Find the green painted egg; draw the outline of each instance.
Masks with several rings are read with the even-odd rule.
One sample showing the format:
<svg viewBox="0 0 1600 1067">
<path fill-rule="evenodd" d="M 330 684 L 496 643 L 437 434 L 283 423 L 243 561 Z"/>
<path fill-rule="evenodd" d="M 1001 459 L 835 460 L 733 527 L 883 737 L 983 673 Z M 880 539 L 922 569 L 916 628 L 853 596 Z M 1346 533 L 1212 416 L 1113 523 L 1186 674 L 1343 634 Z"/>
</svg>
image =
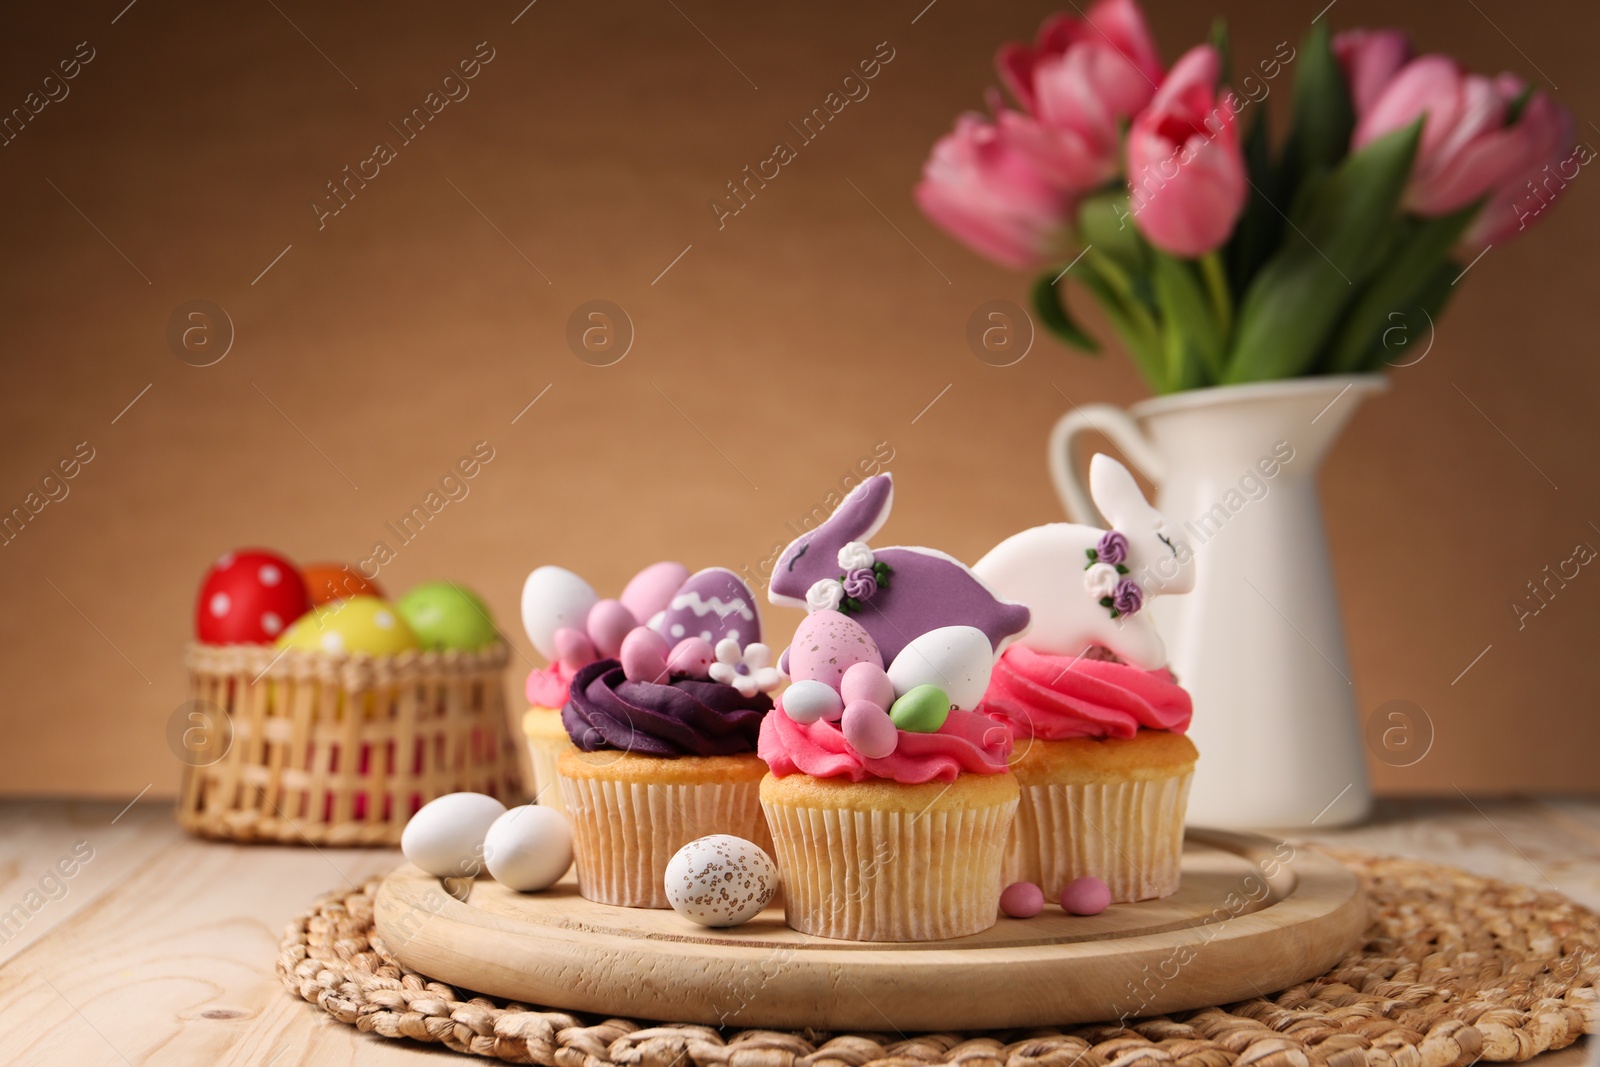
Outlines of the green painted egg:
<svg viewBox="0 0 1600 1067">
<path fill-rule="evenodd" d="M 457 584 L 447 581 L 436 581 L 417 586 L 405 594 L 397 604 L 397 610 L 409 625 L 424 649 L 471 651 L 494 644 L 500 638 L 488 610 L 479 597 Z"/>
</svg>

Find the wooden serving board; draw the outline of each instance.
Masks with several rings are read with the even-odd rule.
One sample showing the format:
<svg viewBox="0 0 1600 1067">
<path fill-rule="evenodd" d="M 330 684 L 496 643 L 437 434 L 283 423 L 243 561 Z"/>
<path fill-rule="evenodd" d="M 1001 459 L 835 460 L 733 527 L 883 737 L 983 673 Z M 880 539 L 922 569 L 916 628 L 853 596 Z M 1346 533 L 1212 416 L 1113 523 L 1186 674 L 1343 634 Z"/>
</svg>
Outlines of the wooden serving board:
<svg viewBox="0 0 1600 1067">
<path fill-rule="evenodd" d="M 408 967 L 460 988 L 540 1006 L 634 1018 L 754 1027 L 913 1031 L 1006 1028 L 1109 1020 L 1233 1002 L 1278 990 L 1323 973 L 1356 946 L 1366 925 L 1366 903 L 1354 875 L 1322 853 L 1253 835 L 1190 830 L 1184 856 L 1182 888 L 1166 899 L 1114 906 L 1098 916 L 1077 918 L 1050 904 L 1032 920 L 1001 918 L 993 928 L 971 937 L 915 944 L 857 943 L 807 936 L 788 929 L 778 902 L 746 925 L 727 929 L 704 929 L 670 911 L 620 908 L 584 901 L 571 874 L 546 893 L 518 894 L 488 879 L 444 882 L 408 865 L 388 875 L 376 896 L 376 926 L 387 947 Z"/>
</svg>

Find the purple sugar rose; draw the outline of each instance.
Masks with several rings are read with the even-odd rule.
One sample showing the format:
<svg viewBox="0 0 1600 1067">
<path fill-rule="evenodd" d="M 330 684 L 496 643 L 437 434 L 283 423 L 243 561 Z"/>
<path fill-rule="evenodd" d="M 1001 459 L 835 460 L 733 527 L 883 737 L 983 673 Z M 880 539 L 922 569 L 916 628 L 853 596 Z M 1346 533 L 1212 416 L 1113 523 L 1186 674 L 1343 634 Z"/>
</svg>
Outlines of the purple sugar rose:
<svg viewBox="0 0 1600 1067">
<path fill-rule="evenodd" d="M 1130 578 L 1123 578 L 1118 584 L 1112 596 L 1112 606 L 1119 614 L 1132 616 L 1142 608 L 1143 593 L 1138 584 Z"/>
<path fill-rule="evenodd" d="M 1104 533 L 1097 546 L 1097 561 L 1113 565 L 1121 564 L 1126 560 L 1129 546 L 1126 537 L 1120 532 L 1114 530 Z"/>
<path fill-rule="evenodd" d="M 857 568 L 848 571 L 842 580 L 844 592 L 847 597 L 862 601 L 869 600 L 878 589 L 876 577 L 871 568 Z"/>
</svg>

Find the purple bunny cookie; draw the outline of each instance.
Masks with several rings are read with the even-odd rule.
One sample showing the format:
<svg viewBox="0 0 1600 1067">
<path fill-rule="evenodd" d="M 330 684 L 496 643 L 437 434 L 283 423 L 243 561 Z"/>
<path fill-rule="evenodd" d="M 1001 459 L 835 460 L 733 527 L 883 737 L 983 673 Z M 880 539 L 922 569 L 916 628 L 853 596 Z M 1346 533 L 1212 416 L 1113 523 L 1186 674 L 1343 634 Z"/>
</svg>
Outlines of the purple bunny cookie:
<svg viewBox="0 0 1600 1067">
<path fill-rule="evenodd" d="M 858 485 L 823 524 L 794 540 L 781 554 L 769 584 L 769 598 L 774 604 L 845 611 L 869 633 L 879 648 L 887 665 L 916 637 L 947 626 L 972 626 L 986 634 L 996 655 L 1030 626 L 1027 606 L 1002 599 L 967 566 L 946 554 L 930 548 L 897 546 L 871 550 L 865 543 L 884 525 L 893 502 L 893 478 L 885 472 Z M 877 588 L 867 589 L 868 575 Z"/>
</svg>

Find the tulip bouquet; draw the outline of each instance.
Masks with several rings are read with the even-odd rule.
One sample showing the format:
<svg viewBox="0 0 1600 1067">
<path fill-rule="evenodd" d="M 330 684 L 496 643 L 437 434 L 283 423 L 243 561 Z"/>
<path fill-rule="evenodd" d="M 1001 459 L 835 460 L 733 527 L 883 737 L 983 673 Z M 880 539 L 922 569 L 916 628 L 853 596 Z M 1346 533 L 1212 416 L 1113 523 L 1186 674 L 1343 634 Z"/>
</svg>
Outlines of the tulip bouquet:
<svg viewBox="0 0 1600 1067">
<path fill-rule="evenodd" d="M 1064 286 L 1074 280 L 1097 300 L 1114 330 L 1156 392 L 1306 375 L 1367 372 L 1384 364 L 1386 330 L 1420 307 L 1432 319 L 1453 291 L 1453 283 L 1483 249 L 1517 235 L 1569 182 L 1593 151 L 1573 144 L 1573 120 L 1566 110 L 1513 75 L 1478 76 L 1444 55 L 1414 56 L 1406 35 L 1394 30 L 1329 32 L 1317 24 L 1297 49 L 1285 43 L 1241 78 L 1242 95 L 1227 88 L 1230 59 L 1225 25 L 1165 70 L 1135 0 L 1099 0 L 1083 18 L 1062 14 L 1045 21 L 1033 44 L 1007 43 L 996 55 L 997 71 L 1019 107 L 991 92 L 992 118 L 968 113 L 935 146 L 914 194 L 925 215 L 976 251 L 1005 266 L 1043 270 L 1032 292 L 1039 317 L 1056 335 L 1086 352 L 1098 349 L 1067 309 Z M 1294 69 L 1289 133 L 1277 147 L 1269 142 L 1266 114 L 1273 78 Z"/>
</svg>

